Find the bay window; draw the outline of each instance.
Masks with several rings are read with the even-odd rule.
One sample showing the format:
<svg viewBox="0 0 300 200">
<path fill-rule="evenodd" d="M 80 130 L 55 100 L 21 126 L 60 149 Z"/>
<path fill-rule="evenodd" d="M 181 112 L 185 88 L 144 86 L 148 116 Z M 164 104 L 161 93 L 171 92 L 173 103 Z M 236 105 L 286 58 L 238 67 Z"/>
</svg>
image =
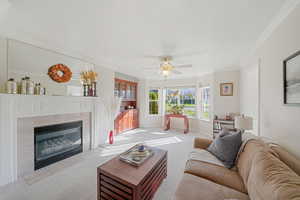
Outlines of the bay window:
<svg viewBox="0 0 300 200">
<path fill-rule="evenodd" d="M 182 109 L 183 114 L 189 117 L 196 117 L 196 88 L 194 87 L 177 87 L 175 88 L 165 88 L 165 93 L 164 91 L 165 97 L 165 105 L 164 107 L 165 113 L 169 113 L 173 110 L 171 109 L 177 108 Z"/>
<path fill-rule="evenodd" d="M 210 120 L 210 87 L 203 87 L 199 88 L 193 87 L 169 87 L 161 89 L 159 88 L 150 88 L 148 91 L 148 114 L 154 116 L 158 116 L 162 114 L 167 114 L 175 112 L 173 111 L 178 111 L 187 116 L 193 118 L 197 117 L 204 120 Z"/>
</svg>

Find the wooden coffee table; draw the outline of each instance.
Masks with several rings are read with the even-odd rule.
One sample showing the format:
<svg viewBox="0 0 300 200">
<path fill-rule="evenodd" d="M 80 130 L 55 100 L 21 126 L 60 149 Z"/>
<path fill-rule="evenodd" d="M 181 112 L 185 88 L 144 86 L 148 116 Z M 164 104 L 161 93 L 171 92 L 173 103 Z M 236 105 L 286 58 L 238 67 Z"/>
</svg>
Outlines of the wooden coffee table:
<svg viewBox="0 0 300 200">
<path fill-rule="evenodd" d="M 152 199 L 156 191 L 160 185 L 163 179 L 167 177 L 167 151 L 157 148 L 151 147 L 155 154 L 140 166 L 136 167 L 124 162 L 119 160 L 119 156 L 116 157 L 102 165 L 98 167 L 97 172 L 97 186 L 98 200 L 108 200 L 112 199 L 123 200 L 145 200 Z"/>
</svg>

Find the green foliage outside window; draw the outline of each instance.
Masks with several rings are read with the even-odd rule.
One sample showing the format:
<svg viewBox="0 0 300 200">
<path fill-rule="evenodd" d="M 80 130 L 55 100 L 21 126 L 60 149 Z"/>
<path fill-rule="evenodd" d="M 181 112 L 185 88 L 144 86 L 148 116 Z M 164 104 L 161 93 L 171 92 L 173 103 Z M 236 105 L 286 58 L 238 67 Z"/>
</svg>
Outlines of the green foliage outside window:
<svg viewBox="0 0 300 200">
<path fill-rule="evenodd" d="M 158 100 L 158 90 L 150 90 L 149 93 L 149 98 L 150 102 L 152 100 Z"/>
<path fill-rule="evenodd" d="M 157 89 L 151 89 L 149 92 L 149 114 L 151 115 L 155 115 L 159 114 L 159 90 Z"/>
<path fill-rule="evenodd" d="M 172 113 L 176 112 L 181 113 L 190 117 L 195 117 L 196 115 L 196 89 L 194 88 L 167 88 L 166 90 L 165 107 L 165 111 L 168 113 Z"/>
<path fill-rule="evenodd" d="M 158 109 L 159 105 L 158 107 L 158 102 L 154 101 L 150 102 L 149 103 L 149 114 L 152 115 L 157 115 L 158 113 Z"/>
</svg>

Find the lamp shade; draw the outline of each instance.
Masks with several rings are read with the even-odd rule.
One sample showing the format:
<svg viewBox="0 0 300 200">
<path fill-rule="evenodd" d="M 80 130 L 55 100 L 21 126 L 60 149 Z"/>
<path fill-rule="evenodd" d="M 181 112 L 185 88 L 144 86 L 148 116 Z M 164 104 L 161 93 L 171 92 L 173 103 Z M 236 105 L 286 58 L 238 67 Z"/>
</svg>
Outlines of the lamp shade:
<svg viewBox="0 0 300 200">
<path fill-rule="evenodd" d="M 253 118 L 251 117 L 242 116 L 238 116 L 236 117 L 235 118 L 235 128 L 243 130 L 252 130 L 253 128 Z"/>
</svg>

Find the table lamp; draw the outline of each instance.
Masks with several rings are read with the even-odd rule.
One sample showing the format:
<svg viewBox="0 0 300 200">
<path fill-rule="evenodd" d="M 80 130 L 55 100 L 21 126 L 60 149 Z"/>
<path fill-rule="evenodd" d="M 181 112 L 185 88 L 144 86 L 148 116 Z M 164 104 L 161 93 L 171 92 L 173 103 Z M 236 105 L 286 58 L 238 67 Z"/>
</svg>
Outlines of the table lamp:
<svg viewBox="0 0 300 200">
<path fill-rule="evenodd" d="M 242 115 L 240 116 L 236 116 L 235 119 L 235 128 L 241 130 L 242 133 L 246 132 L 244 131 L 247 130 L 252 130 L 253 128 L 253 118 L 251 117 L 246 116 Z"/>
</svg>

